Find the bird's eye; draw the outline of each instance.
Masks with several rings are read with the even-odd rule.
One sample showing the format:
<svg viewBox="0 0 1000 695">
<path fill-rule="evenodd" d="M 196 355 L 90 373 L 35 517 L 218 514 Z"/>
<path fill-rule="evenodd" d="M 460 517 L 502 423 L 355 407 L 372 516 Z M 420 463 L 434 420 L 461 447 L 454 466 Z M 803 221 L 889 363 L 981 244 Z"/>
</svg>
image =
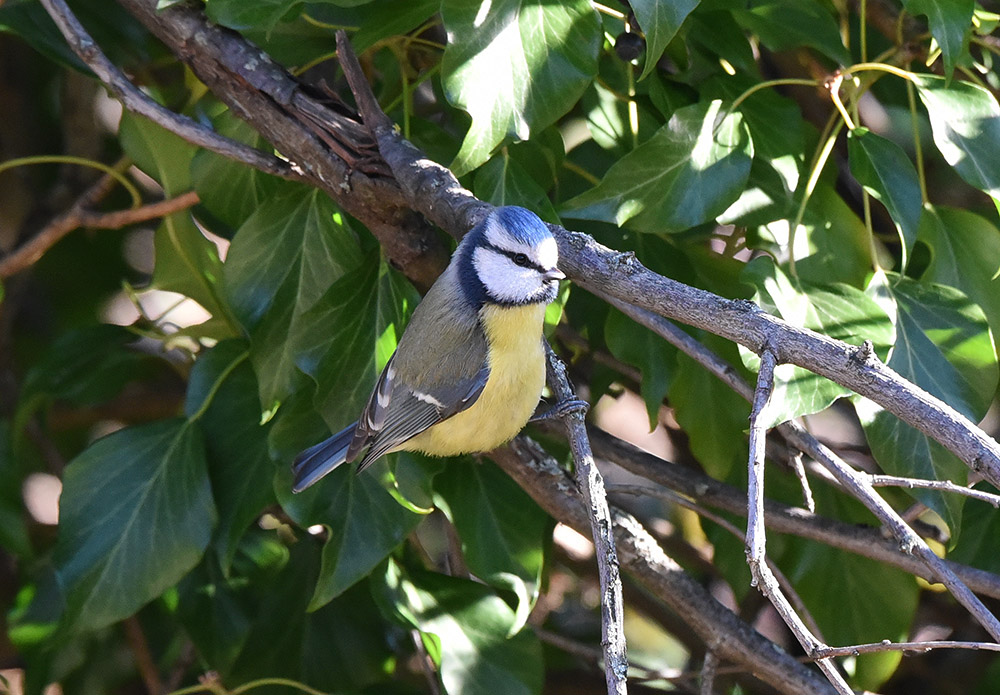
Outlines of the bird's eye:
<svg viewBox="0 0 1000 695">
<path fill-rule="evenodd" d="M 526 254 L 518 253 L 513 256 L 513 260 L 516 265 L 523 267 L 529 266 L 529 260 Z"/>
</svg>

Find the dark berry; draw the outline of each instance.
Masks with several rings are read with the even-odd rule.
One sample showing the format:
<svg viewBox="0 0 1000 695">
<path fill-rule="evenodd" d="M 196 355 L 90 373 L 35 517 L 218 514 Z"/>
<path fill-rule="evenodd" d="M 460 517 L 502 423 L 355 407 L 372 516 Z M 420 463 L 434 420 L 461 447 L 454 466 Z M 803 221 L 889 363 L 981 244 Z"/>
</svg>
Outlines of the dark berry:
<svg viewBox="0 0 1000 695">
<path fill-rule="evenodd" d="M 627 62 L 638 58 L 642 53 L 645 47 L 645 39 L 641 36 L 637 34 L 628 32 L 623 32 L 616 37 L 615 41 L 614 50 L 620 59 Z"/>
</svg>

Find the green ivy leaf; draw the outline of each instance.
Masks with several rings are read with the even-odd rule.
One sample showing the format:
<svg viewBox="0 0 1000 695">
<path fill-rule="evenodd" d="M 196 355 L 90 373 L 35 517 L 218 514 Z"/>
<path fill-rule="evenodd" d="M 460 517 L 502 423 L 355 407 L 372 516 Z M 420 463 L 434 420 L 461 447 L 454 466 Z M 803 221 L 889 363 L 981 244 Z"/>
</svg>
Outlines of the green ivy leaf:
<svg viewBox="0 0 1000 695">
<path fill-rule="evenodd" d="M 497 206 L 518 205 L 535 211 L 543 220 L 557 224 L 560 220 L 546 192 L 510 154 L 506 148 L 503 149 L 475 172 L 473 189 L 476 197 L 488 201 Z"/>
<path fill-rule="evenodd" d="M 995 573 L 1000 572 L 1000 555 L 996 551 L 996 540 L 1000 535 L 1000 512 L 986 503 L 970 500 L 964 507 L 962 517 L 962 535 L 958 542 L 948 555 L 948 559 L 975 567 L 982 570 Z M 979 487 L 988 492 L 995 492 L 990 486 L 980 485 Z"/>
<path fill-rule="evenodd" d="M 190 166 L 192 182 L 203 206 L 232 230 L 236 230 L 258 208 L 266 201 L 276 196 L 280 189 L 298 185 L 264 173 L 256 169 L 205 149 L 200 149 L 194 156 Z M 235 117 L 227 110 L 213 120 L 214 129 L 222 135 L 266 151 L 271 149 L 257 133 L 245 122 Z"/>
<path fill-rule="evenodd" d="M 976 5 L 975 0 L 903 0 L 904 10 L 913 15 L 926 15 L 931 33 L 941 50 L 946 76 L 950 79 L 955 67 L 967 52 L 973 15 Z"/>
<path fill-rule="evenodd" d="M 294 12 L 298 12 L 304 0 L 256 0 L 250 3 L 239 0 L 206 0 L 206 15 L 214 22 L 238 31 L 257 29 L 266 31 L 272 29 L 280 22 Z"/>
<path fill-rule="evenodd" d="M 646 39 L 645 64 L 639 79 L 644 79 L 654 68 L 668 45 L 686 18 L 699 4 L 700 0 L 677 0 L 670 2 L 664 2 L 657 0 L 633 0 L 630 4 L 640 27 Z"/>
<path fill-rule="evenodd" d="M 1000 335 L 1000 277 L 996 277 L 1000 264 L 1000 230 L 983 217 L 967 211 L 953 208 L 927 206 L 918 235 L 931 249 L 931 259 L 922 279 L 960 289 L 981 307 L 989 323 L 995 338 Z"/>
<path fill-rule="evenodd" d="M 68 622 L 79 630 L 97 629 L 126 617 L 176 583 L 199 561 L 210 539 L 216 516 L 213 506 L 202 437 L 197 427 L 180 418 L 121 430 L 95 442 L 66 467 L 60 504 L 60 533 L 55 553 L 59 579 L 66 594 Z"/>
<path fill-rule="evenodd" d="M 812 47 L 839 65 L 850 65 L 851 61 L 849 53 L 845 47 L 834 15 L 825 4 L 796 0 L 755 0 L 749 9 L 733 11 L 733 15 L 744 28 L 759 36 L 761 43 L 772 51 L 781 51 L 802 46 Z"/>
<path fill-rule="evenodd" d="M 352 47 L 359 54 L 381 39 L 391 36 L 407 34 L 432 17 L 440 10 L 441 4 L 440 0 L 379 0 L 364 10 L 365 21 L 356 33 L 351 36 Z"/>
<path fill-rule="evenodd" d="M 927 110 L 931 125 L 934 142 L 944 158 L 966 182 L 990 195 L 1000 210 L 1000 106 L 989 91 L 972 83 L 956 81 L 949 85 L 944 78 L 920 73 L 911 78 Z"/>
<path fill-rule="evenodd" d="M 214 316 L 231 322 L 229 308 L 222 296 L 219 284 L 222 273 L 222 264 L 216 247 L 195 227 L 189 211 L 180 211 L 166 216 L 155 234 L 154 243 L 156 263 L 151 285 L 156 288 L 180 293 L 192 298 Z M 147 119 L 124 113 L 119 128 L 119 136 L 123 149 L 135 162 L 137 166 L 161 184 L 167 197 L 178 195 L 191 189 L 190 167 L 195 151 L 195 147 Z M 231 325 L 229 335 L 236 334 Z"/>
<path fill-rule="evenodd" d="M 747 427 L 750 405 L 716 376 L 685 355 L 678 353 L 676 374 L 669 387 L 669 400 L 678 423 L 689 438 L 691 451 L 708 474 L 719 480 L 726 480 L 733 467 L 745 461 L 747 451 L 744 434 Z M 732 345 L 717 341 L 716 354 L 723 355 L 731 351 L 734 365 L 739 356 Z M 712 403 L 712 417 L 705 417 L 705 403 Z"/>
<path fill-rule="evenodd" d="M 298 494 L 291 493 L 291 470 L 285 467 L 280 468 L 275 483 L 278 500 L 287 514 L 303 528 L 318 524 L 326 526 L 329 537 L 322 552 L 322 563 L 308 610 L 315 610 L 325 605 L 365 577 L 394 550 L 416 527 L 422 516 L 409 511 L 396 502 L 373 473 L 357 475 L 353 466 L 343 465 L 332 472 L 315 485 Z"/>
<path fill-rule="evenodd" d="M 315 404 L 332 431 L 336 431 L 356 419 L 369 397 L 378 375 L 393 353 L 411 312 L 417 303 L 418 295 L 408 281 L 382 261 L 378 254 L 372 254 L 356 269 L 340 278 L 301 318 L 297 326 L 295 359 L 298 367 L 315 380 L 317 386 Z"/>
<path fill-rule="evenodd" d="M 852 174 L 868 193 L 884 204 L 897 228 L 901 243 L 901 269 L 905 270 L 908 264 L 911 251 L 916 240 L 921 219 L 922 201 L 919 181 L 916 170 L 908 157 L 898 145 L 862 127 L 857 127 L 849 133 L 848 140 L 850 166 Z"/>
<path fill-rule="evenodd" d="M 902 640 L 906 638 L 917 610 L 920 588 L 912 575 L 874 560 L 795 537 L 788 540 L 788 550 L 779 561 L 822 630 L 825 638 L 834 644 L 845 644 L 854 641 Z M 898 652 L 860 656 L 854 674 L 854 683 L 866 691 L 875 690 L 893 673 L 901 656 Z M 870 522 L 870 513 L 855 501 L 823 487 L 814 491 L 818 508 L 827 516 L 860 524 Z M 850 602 L 830 601 L 831 592 L 858 597 Z"/>
<path fill-rule="evenodd" d="M 260 383 L 261 404 L 268 410 L 279 404 L 295 389 L 296 369 L 295 361 L 299 351 L 297 340 L 302 315 L 322 297 L 330 285 L 360 263 L 361 255 L 357 240 L 329 198 L 321 192 L 296 189 L 264 203 L 241 227 L 231 245 L 225 266 L 225 285 L 233 309 L 245 328 L 250 332 L 252 361 Z"/>
<path fill-rule="evenodd" d="M 449 37 L 442 64 L 443 81 L 449 102 L 471 114 L 472 125 L 451 168 L 459 176 L 471 171 L 486 161 L 497 146 L 508 136 L 523 140 L 549 126 L 574 105 L 596 73 L 601 34 L 597 13 L 586 0 L 549 3 L 538 0 L 498 0 L 487 5 L 474 0 L 443 0 L 440 11 Z"/>
<path fill-rule="evenodd" d="M 319 543 L 308 537 L 294 544 L 284 565 L 276 572 L 248 574 L 248 589 L 239 596 L 252 618 L 249 633 L 227 679 L 237 683 L 245 683 L 252 680 L 279 677 L 289 678 L 328 692 L 360 692 L 362 688 L 385 678 L 392 668 L 393 653 L 389 644 L 395 637 L 373 601 L 367 585 L 359 584 L 318 610 L 307 612 L 310 592 L 302 590 L 315 582 L 320 563 Z M 288 693 L 288 688 L 263 689 L 266 693 Z"/>
<path fill-rule="evenodd" d="M 264 507 L 276 501 L 270 483 L 274 473 L 274 465 L 268 456 L 267 427 L 260 424 L 261 413 L 257 380 L 248 360 L 248 347 L 242 340 L 228 340 L 220 343 L 199 357 L 191 372 L 184 412 L 190 417 L 204 407 L 199 423 L 205 434 L 210 476 L 219 518 L 213 542 L 223 571 L 228 571 L 242 535 Z"/>
<path fill-rule="evenodd" d="M 856 345 L 872 340 L 877 354 L 884 358 L 893 342 L 895 334 L 892 321 L 880 305 L 856 288 L 843 284 L 816 286 L 788 277 L 768 257 L 759 257 L 747 264 L 740 278 L 757 289 L 753 300 L 766 311 L 782 318 L 793 325 L 814 330 L 828 336 Z M 775 369 L 775 383 L 769 412 L 771 416 L 764 425 L 770 427 L 785 421 L 824 410 L 839 398 L 851 394 L 850 390 L 800 367 L 783 363 Z M 759 357 L 741 346 L 740 351 L 745 366 L 755 372 L 759 367 Z"/>
<path fill-rule="evenodd" d="M 657 131 L 650 139 L 612 165 L 599 185 L 564 204 L 563 214 L 568 217 L 611 222 L 620 226 L 629 221 L 631 228 L 645 232 L 678 232 L 712 220 L 723 212 L 740 194 L 749 173 L 753 151 L 746 128 L 739 113 L 722 117 L 721 101 L 715 100 L 678 109 L 668 123 Z"/>
<path fill-rule="evenodd" d="M 493 463 L 475 463 L 464 459 L 448 463 L 448 469 L 435 478 L 436 502 L 454 524 L 462 543 L 463 556 L 472 574 L 496 587 L 510 589 L 518 596 L 517 619 L 512 630 L 517 631 L 523 626 L 538 596 L 544 560 L 543 548 L 551 529 L 551 518 L 516 484 Z"/>
<path fill-rule="evenodd" d="M 638 324 L 616 309 L 610 309 L 604 329 L 605 339 L 609 349 L 616 358 L 639 369 L 641 373 L 640 394 L 645 402 L 651 431 L 656 427 L 659 417 L 659 411 L 670 384 L 676 351 L 670 344 L 647 328 Z"/>
<path fill-rule="evenodd" d="M 978 421 L 986 412 L 997 384 L 998 376 L 997 360 L 987 322 L 981 309 L 958 290 L 950 287 L 919 282 L 890 273 L 887 282 L 871 289 L 880 293 L 880 304 L 895 308 L 896 339 L 888 365 L 902 376 L 943 400 L 973 421 Z M 965 465 L 941 445 L 868 400 L 858 397 L 855 403 L 874 457 L 888 474 L 963 483 L 969 473 Z M 951 530 L 953 540 L 958 538 L 963 497 L 926 490 L 906 491 L 941 515 Z"/>
<path fill-rule="evenodd" d="M 389 562 L 381 594 L 376 596 L 386 611 L 403 618 L 422 633 L 429 652 L 440 664 L 440 674 L 446 692 L 467 695 L 533 695 L 541 692 L 543 671 L 540 643 L 530 630 L 522 630 L 508 638 L 515 621 L 514 612 L 488 587 L 476 582 L 420 570 L 405 573 L 399 565 Z"/>
</svg>

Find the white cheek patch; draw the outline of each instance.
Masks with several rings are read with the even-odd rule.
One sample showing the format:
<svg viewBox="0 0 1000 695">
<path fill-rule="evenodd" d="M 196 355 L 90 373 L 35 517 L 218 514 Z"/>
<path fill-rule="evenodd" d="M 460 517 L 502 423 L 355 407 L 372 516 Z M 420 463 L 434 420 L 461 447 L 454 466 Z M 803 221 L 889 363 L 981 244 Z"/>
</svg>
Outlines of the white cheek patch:
<svg viewBox="0 0 1000 695">
<path fill-rule="evenodd" d="M 506 256 L 486 248 L 475 248 L 473 259 L 475 269 L 488 294 L 496 300 L 515 303 L 526 301 L 540 288 L 540 276 L 534 269 L 517 266 Z"/>
<path fill-rule="evenodd" d="M 558 263 L 558 249 L 557 244 L 554 238 L 549 237 L 544 239 L 535 246 L 534 253 L 535 260 L 539 266 L 547 270 L 556 268 Z"/>
</svg>

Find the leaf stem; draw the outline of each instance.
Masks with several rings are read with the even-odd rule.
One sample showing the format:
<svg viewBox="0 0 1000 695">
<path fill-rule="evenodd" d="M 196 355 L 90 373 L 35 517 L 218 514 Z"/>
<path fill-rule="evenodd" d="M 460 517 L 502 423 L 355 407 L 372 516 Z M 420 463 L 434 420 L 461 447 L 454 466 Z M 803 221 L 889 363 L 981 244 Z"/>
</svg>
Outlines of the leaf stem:
<svg viewBox="0 0 1000 695">
<path fill-rule="evenodd" d="M 249 351 L 245 350 L 230 363 L 219 375 L 206 395 L 204 400 L 196 412 L 189 416 L 188 422 L 193 423 L 200 419 L 207 411 L 222 385 L 231 373 L 244 361 L 249 357 Z"/>
<path fill-rule="evenodd" d="M 914 146 L 914 155 L 916 166 L 922 201 L 926 205 L 928 202 L 928 197 L 923 155 L 919 124 L 918 114 L 916 106 L 915 90 L 912 82 L 906 81 L 908 104 L 911 117 L 911 123 Z"/>
<path fill-rule="evenodd" d="M 833 103 L 840 113 L 849 130 L 853 130 L 856 126 L 842 101 L 839 94 L 840 88 L 846 74 L 842 72 L 835 75 L 828 83 L 828 87 Z"/>
<path fill-rule="evenodd" d="M 815 160 L 794 220 L 789 230 L 789 271 L 793 278 L 798 278 L 795 263 L 795 236 L 804 216 L 805 209 L 818 181 L 820 175 L 829 157 L 843 123 L 843 121 L 835 123 Z"/>
<path fill-rule="evenodd" d="M 749 88 L 740 95 L 732 104 L 729 108 L 729 112 L 733 112 L 748 98 L 758 91 L 766 88 L 783 85 L 820 86 L 820 80 L 801 78 L 780 78 L 759 83 Z"/>
<path fill-rule="evenodd" d="M 118 181 L 129 194 L 132 200 L 132 208 L 138 208 L 142 202 L 141 194 L 135 186 L 121 171 L 131 165 L 130 160 L 124 160 L 113 167 L 98 161 L 69 155 L 37 155 L 7 160 L 0 164 L 0 173 L 18 166 L 57 163 L 84 166 L 100 170 Z"/>
<path fill-rule="evenodd" d="M 862 62 L 849 67 L 842 72 L 849 73 L 871 71 L 877 71 L 892 74 L 907 80 L 912 80 L 916 77 L 915 73 L 897 67 L 886 63 L 866 62 Z"/>
<path fill-rule="evenodd" d="M 867 0 L 860 0 L 859 7 L 859 16 L 860 20 L 859 24 L 860 44 L 860 52 L 862 62 L 867 62 L 867 35 L 866 31 L 867 23 Z"/>
</svg>

